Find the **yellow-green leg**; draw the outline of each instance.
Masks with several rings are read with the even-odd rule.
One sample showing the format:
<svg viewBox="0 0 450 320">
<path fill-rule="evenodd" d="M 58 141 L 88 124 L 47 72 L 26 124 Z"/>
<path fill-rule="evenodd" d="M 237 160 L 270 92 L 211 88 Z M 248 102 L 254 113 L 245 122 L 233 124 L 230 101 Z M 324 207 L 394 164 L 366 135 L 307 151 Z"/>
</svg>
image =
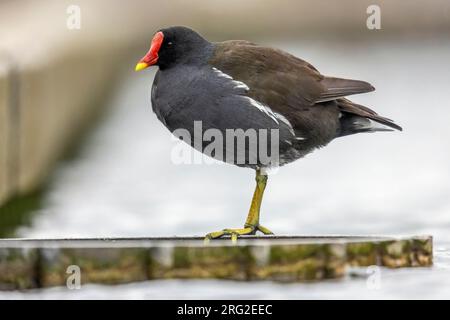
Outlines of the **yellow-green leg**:
<svg viewBox="0 0 450 320">
<path fill-rule="evenodd" d="M 208 233 L 205 238 L 206 241 L 213 239 L 219 238 L 226 235 L 230 235 L 232 240 L 232 241 L 236 241 L 238 236 L 243 235 L 254 235 L 258 231 L 259 231 L 266 235 L 273 234 L 270 230 L 264 227 L 259 224 L 260 213 L 260 209 L 262 200 L 268 177 L 264 174 L 262 174 L 260 169 L 256 169 L 256 186 L 247 218 L 243 228 L 233 229 L 224 229 L 220 231 Z"/>
</svg>

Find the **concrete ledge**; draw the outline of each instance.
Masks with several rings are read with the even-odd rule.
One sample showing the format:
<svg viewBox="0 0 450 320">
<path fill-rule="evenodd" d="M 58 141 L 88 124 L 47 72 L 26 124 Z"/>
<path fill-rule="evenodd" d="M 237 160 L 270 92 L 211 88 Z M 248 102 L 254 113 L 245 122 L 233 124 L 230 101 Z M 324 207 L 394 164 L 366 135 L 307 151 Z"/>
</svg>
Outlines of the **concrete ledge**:
<svg viewBox="0 0 450 320">
<path fill-rule="evenodd" d="M 345 277 L 348 266 L 359 267 L 377 265 L 391 268 L 432 266 L 432 236 L 396 237 L 332 236 L 321 237 L 282 236 L 260 237 L 253 236 L 240 239 L 233 245 L 229 239 L 214 240 L 209 245 L 205 245 L 201 237 L 81 239 L 50 239 L 46 240 L 18 239 L 0 240 L 0 289 L 23 289 L 56 286 L 65 286 L 68 275 L 66 271 L 69 265 L 80 266 L 82 283 L 116 284 L 155 279 L 201 279 L 210 278 L 252 281 L 259 280 L 271 280 L 287 282 L 310 281 Z"/>
</svg>

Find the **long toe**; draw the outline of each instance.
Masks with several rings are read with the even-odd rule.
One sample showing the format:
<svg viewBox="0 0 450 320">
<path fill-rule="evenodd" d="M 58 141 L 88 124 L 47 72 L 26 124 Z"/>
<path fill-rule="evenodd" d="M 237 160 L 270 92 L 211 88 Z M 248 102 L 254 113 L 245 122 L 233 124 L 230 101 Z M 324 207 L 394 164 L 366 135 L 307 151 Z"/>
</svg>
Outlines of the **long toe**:
<svg viewBox="0 0 450 320">
<path fill-rule="evenodd" d="M 257 228 L 256 226 L 256 230 L 260 231 L 261 232 L 265 235 L 273 235 L 274 233 L 272 231 L 265 227 L 261 225 L 260 224 Z"/>
<path fill-rule="evenodd" d="M 254 227 L 246 227 L 244 228 L 235 228 L 237 229 L 228 228 L 221 231 L 212 232 L 207 234 L 205 237 L 205 243 L 207 243 L 212 239 L 217 239 L 226 236 L 230 236 L 232 241 L 235 242 L 239 236 L 246 235 L 250 235 L 254 234 L 256 230 L 255 229 Z"/>
<path fill-rule="evenodd" d="M 232 228 L 222 229 L 224 230 L 208 233 L 205 237 L 205 244 L 209 243 L 210 240 L 215 239 L 221 238 L 229 235 L 233 243 L 236 242 L 239 236 L 250 235 L 255 235 L 258 230 L 265 235 L 273 235 L 273 232 L 264 226 L 259 225 L 257 226 L 247 226 L 244 228 L 238 228 L 234 229 Z"/>
</svg>

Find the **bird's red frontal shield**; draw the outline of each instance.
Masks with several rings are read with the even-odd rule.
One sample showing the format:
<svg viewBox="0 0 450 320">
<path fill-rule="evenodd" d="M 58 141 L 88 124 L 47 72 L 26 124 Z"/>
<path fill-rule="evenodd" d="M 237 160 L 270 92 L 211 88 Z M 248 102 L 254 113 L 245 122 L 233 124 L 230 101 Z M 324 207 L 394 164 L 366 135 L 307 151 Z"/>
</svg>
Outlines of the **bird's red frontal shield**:
<svg viewBox="0 0 450 320">
<path fill-rule="evenodd" d="M 153 65 L 157 63 L 158 57 L 158 53 L 161 47 L 162 43 L 164 39 L 164 34 L 160 31 L 155 34 L 152 40 L 150 48 L 146 55 L 140 60 L 136 66 L 135 70 L 138 71 L 142 70 L 148 67 Z"/>
</svg>

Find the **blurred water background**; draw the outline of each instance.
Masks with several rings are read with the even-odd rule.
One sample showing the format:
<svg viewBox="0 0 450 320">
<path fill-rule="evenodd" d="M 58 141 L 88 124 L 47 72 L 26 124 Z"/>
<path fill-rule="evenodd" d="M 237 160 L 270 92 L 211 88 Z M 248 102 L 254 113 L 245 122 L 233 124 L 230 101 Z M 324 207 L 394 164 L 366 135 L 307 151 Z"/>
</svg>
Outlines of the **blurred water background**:
<svg viewBox="0 0 450 320">
<path fill-rule="evenodd" d="M 432 234 L 435 240 L 435 264 L 431 269 L 382 270 L 381 287 L 375 290 L 368 288 L 366 270 L 355 270 L 352 276 L 342 280 L 308 284 L 246 283 L 227 281 L 156 281 L 116 286 L 87 285 L 76 291 L 58 288 L 20 292 L 0 292 L 0 299 L 33 298 L 144 298 L 148 299 L 169 298 L 279 298 L 450 298 L 450 179 L 450 149 L 448 143 L 450 136 L 448 96 L 450 85 L 450 40 L 448 35 L 392 36 L 383 29 L 384 36 L 373 38 L 321 35 L 317 37 L 257 37 L 250 39 L 262 44 L 279 47 L 310 62 L 324 74 L 368 81 L 376 87 L 376 92 L 355 96 L 351 99 L 395 120 L 404 128 L 404 132 L 361 134 L 336 140 L 327 147 L 281 169 L 270 177 L 262 208 L 262 223 L 277 234 L 315 235 L 324 234 L 366 235 L 371 234 L 395 235 Z M 155 70 L 133 74 L 133 64 L 141 55 L 130 54 L 122 59 L 120 82 L 105 103 L 107 113 L 73 156 L 59 165 L 43 192 L 37 196 L 22 223 L 7 230 L 7 236 L 40 238 L 199 235 L 226 227 L 239 227 L 245 219 L 254 186 L 254 171 L 226 165 L 176 165 L 171 160 L 171 152 L 177 143 L 151 111 L 149 92 Z M 236 39 L 239 33 L 232 27 Z"/>
<path fill-rule="evenodd" d="M 449 232 L 450 190 L 449 171 L 450 153 L 448 148 L 450 109 L 445 102 L 450 81 L 447 59 L 450 55 L 450 42 L 431 41 L 419 49 L 414 42 L 370 44 L 314 43 L 305 42 L 273 44 L 308 60 L 326 74 L 367 80 L 377 88 L 376 92 L 354 97 L 355 101 L 374 107 L 378 112 L 397 120 L 405 129 L 403 133 L 360 134 L 334 141 L 326 148 L 283 168 L 271 176 L 263 205 L 262 222 L 279 234 L 433 234 L 436 245 L 436 265 L 430 270 L 384 271 L 381 290 L 369 290 L 365 284 L 365 277 L 325 283 L 286 285 L 267 283 L 250 284 L 212 281 L 159 281 L 113 288 L 91 285 L 75 293 L 59 289 L 44 290 L 40 293 L 0 295 L 4 297 L 31 297 L 104 298 L 120 296 L 150 298 L 334 298 L 409 297 L 413 298 L 450 297 L 450 271 Z M 111 112 L 90 137 L 78 156 L 62 165 L 56 172 L 40 208 L 35 212 L 29 225 L 23 226 L 16 232 L 19 237 L 85 237 L 199 235 L 226 227 L 239 227 L 245 218 L 254 185 L 252 171 L 227 165 L 176 165 L 171 162 L 172 148 L 177 144 L 151 111 L 149 99 L 152 71 L 125 78 L 111 100 Z"/>
<path fill-rule="evenodd" d="M 404 132 L 361 134 L 335 140 L 329 146 L 281 169 L 270 177 L 262 214 L 263 222 L 282 234 L 294 233 L 305 234 L 329 233 L 340 234 L 431 233 L 443 240 L 450 240 L 448 216 L 450 187 L 450 152 L 446 145 L 449 129 L 450 110 L 445 103 L 450 82 L 450 70 L 443 66 L 450 55 L 450 43 L 429 43 L 425 48 L 416 48 L 413 43 L 364 44 L 359 46 L 329 42 L 323 45 L 304 43 L 275 45 L 311 62 L 326 74 L 367 80 L 377 88 L 377 92 L 351 97 L 355 101 L 374 108 L 379 113 L 394 119 L 404 127 Z M 77 156 L 59 168 L 44 199 L 42 208 L 37 211 L 30 225 L 19 229 L 16 234 L 27 237 L 145 236 L 182 235 L 203 235 L 205 231 L 241 225 L 245 217 L 254 187 L 254 171 L 223 164 L 174 164 L 171 159 L 173 149 L 178 143 L 152 113 L 149 96 L 153 75 L 151 71 L 127 76 L 110 101 L 111 112 L 90 137 Z"/>
</svg>

